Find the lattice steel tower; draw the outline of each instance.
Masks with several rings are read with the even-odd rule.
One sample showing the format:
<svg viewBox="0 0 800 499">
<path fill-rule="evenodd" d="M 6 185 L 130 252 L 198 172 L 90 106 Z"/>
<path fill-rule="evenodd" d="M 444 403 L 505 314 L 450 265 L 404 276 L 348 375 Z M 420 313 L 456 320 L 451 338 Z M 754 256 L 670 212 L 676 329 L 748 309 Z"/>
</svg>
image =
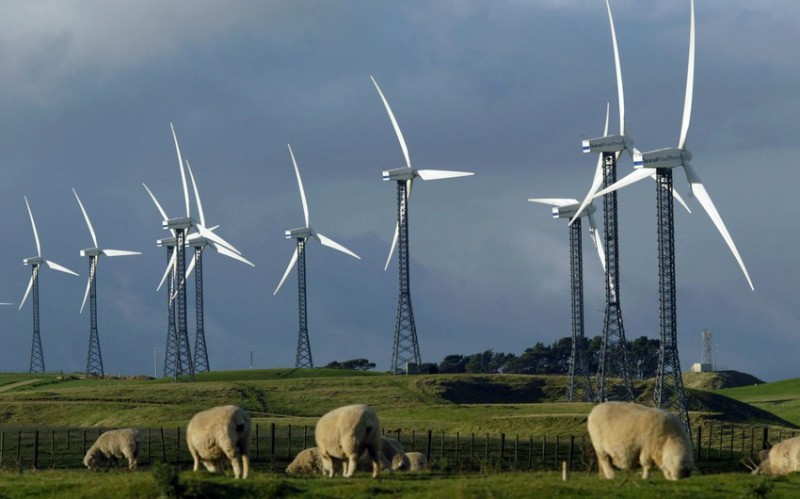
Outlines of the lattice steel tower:
<svg viewBox="0 0 800 499">
<path fill-rule="evenodd" d="M 32 263 L 32 298 L 33 320 L 33 334 L 29 370 L 30 373 L 45 373 L 46 371 L 40 333 L 39 308 L 39 286 L 38 277 L 41 266 L 37 263 Z"/>
<path fill-rule="evenodd" d="M 178 353 L 178 347 L 179 343 L 177 334 L 175 308 L 175 303 L 172 298 L 175 291 L 175 280 L 173 275 L 169 275 L 167 280 L 168 324 L 164 360 L 164 376 L 175 378 L 178 374 L 183 372 L 183 368 L 181 364 L 181 359 Z M 171 262 L 175 246 L 175 238 L 167 238 L 159 241 L 159 245 L 167 246 L 167 262 Z"/>
<path fill-rule="evenodd" d="M 619 263 L 616 191 L 603 196 L 605 223 L 606 285 L 606 305 L 599 362 L 595 396 L 595 402 L 603 402 L 611 396 L 615 398 L 621 397 L 630 401 L 635 399 L 629 368 L 627 346 L 619 297 Z M 616 152 L 603 152 L 603 186 L 607 187 L 616 182 Z M 610 391 L 610 378 L 618 379 L 623 393 L 610 395 Z"/>
<path fill-rule="evenodd" d="M 89 345 L 87 357 L 86 374 L 90 374 L 104 376 L 104 371 L 101 351 L 97 323 L 96 300 L 96 271 L 99 254 L 99 249 L 96 254 L 88 253 L 84 249 L 85 256 L 89 256 L 90 262 L 89 280 L 90 326 Z"/>
<path fill-rule="evenodd" d="M 397 179 L 397 207 L 398 241 L 399 291 L 391 364 L 392 373 L 404 372 L 404 366 L 410 361 L 420 365 L 421 359 L 410 293 L 409 250 L 407 182 L 414 176 L 408 179 Z"/>
<path fill-rule="evenodd" d="M 704 329 L 701 334 L 702 342 L 702 346 L 701 365 L 708 365 L 713 370 L 715 369 L 713 355 L 712 342 L 711 344 L 712 335 L 712 331 L 709 329 Z"/>
<path fill-rule="evenodd" d="M 654 393 L 654 403 L 656 407 L 673 410 L 678 412 L 691 436 L 686 394 L 682 379 L 677 342 L 675 265 L 674 248 L 674 226 L 672 192 L 672 168 L 658 168 L 657 173 L 657 214 L 659 269 L 659 335 L 660 339 L 659 362 Z"/>
<path fill-rule="evenodd" d="M 305 244 L 306 238 L 297 238 L 297 252 L 298 258 L 297 267 L 298 289 L 298 338 L 297 343 L 295 368 L 314 368 L 308 331 L 307 318 L 306 272 Z"/>
<path fill-rule="evenodd" d="M 204 309 L 203 276 L 203 253 L 208 243 L 203 237 L 190 241 L 195 251 L 194 259 L 195 297 L 196 329 L 194 355 L 194 367 L 195 373 L 206 372 L 210 371 L 210 367 L 209 362 L 204 329 Z"/>
<path fill-rule="evenodd" d="M 571 308 L 572 342 L 569 363 L 569 380 L 566 392 L 566 401 L 573 402 L 576 398 L 578 384 L 582 385 L 584 398 L 588 402 L 593 401 L 593 393 L 586 355 L 585 347 L 583 289 L 582 226 L 581 219 L 577 217 L 569 227 L 570 255 Z M 552 218 L 557 219 L 570 219 L 576 215 L 579 204 L 576 199 L 552 198 L 534 198 L 529 201 L 552 206 Z M 588 218 L 590 234 L 597 249 L 601 264 L 605 270 L 605 256 L 602 241 L 598 241 L 599 236 L 593 214 L 597 209 L 590 203 L 579 216 Z"/>
</svg>

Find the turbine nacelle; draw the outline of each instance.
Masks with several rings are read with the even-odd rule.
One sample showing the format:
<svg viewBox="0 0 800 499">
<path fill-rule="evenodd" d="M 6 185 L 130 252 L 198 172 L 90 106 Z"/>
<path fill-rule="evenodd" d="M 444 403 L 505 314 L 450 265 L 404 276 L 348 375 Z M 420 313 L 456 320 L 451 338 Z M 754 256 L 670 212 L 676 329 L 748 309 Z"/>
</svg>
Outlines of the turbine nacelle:
<svg viewBox="0 0 800 499">
<path fill-rule="evenodd" d="M 552 217 L 555 219 L 561 218 L 572 219 L 576 214 L 581 205 L 580 202 L 565 206 L 556 206 L 552 208 Z M 584 217 L 592 215 L 596 211 L 596 207 L 590 203 L 580 214 L 579 217 Z"/>
<path fill-rule="evenodd" d="M 316 233 L 313 228 L 305 227 L 289 230 L 285 231 L 285 237 L 288 239 L 307 239 L 310 237 L 316 237 Z"/>
<path fill-rule="evenodd" d="M 188 229 L 194 226 L 196 221 L 191 217 L 182 217 L 163 221 L 161 226 L 165 229 L 174 230 L 183 230 Z"/>
<path fill-rule="evenodd" d="M 382 172 L 384 181 L 406 181 L 411 180 L 419 176 L 416 170 L 412 168 L 405 167 L 401 167 L 396 169 L 388 170 Z"/>
<path fill-rule="evenodd" d="M 685 149 L 675 148 L 665 148 L 643 153 L 636 151 L 634 153 L 634 168 L 651 168 L 655 169 L 662 168 L 674 168 L 683 166 L 693 158 L 691 152 Z"/>
<path fill-rule="evenodd" d="M 28 265 L 32 266 L 39 265 L 45 263 L 45 259 L 37 256 L 38 257 L 33 257 L 27 258 L 23 260 L 24 265 Z"/>
<path fill-rule="evenodd" d="M 80 250 L 80 256 L 87 257 L 95 257 L 104 254 L 102 249 L 96 248 L 86 248 L 88 249 L 84 249 Z"/>
<path fill-rule="evenodd" d="M 582 140 L 582 153 L 601 153 L 620 152 L 624 150 L 633 150 L 633 140 L 629 137 L 622 135 L 612 135 Z"/>
</svg>

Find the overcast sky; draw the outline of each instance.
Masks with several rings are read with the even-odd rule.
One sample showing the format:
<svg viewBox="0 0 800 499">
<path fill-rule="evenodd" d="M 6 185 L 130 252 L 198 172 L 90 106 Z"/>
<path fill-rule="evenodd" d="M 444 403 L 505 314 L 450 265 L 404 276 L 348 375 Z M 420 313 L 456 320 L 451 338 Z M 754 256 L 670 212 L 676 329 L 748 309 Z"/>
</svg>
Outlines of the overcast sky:
<svg viewBox="0 0 800 499">
<path fill-rule="evenodd" d="M 383 271 L 396 216 L 395 185 L 381 181 L 381 170 L 403 166 L 403 155 L 370 75 L 375 77 L 393 108 L 415 167 L 475 171 L 475 177 L 416 183 L 410 207 L 412 298 L 423 362 L 490 349 L 518 354 L 532 345 L 570 335 L 569 254 L 566 222 L 551 219 L 549 207 L 527 203 L 529 197 L 582 197 L 590 186 L 597 157 L 581 154 L 580 138 L 601 135 L 606 104 L 611 101 L 611 131 L 619 129 L 610 29 L 603 0 L 405 1 L 0 1 L 0 227 L 0 301 L 20 302 L 31 271 L 21 261 L 36 254 L 23 196 L 27 195 L 39 230 L 44 257 L 81 273 L 77 278 L 44 268 L 40 280 L 41 333 L 47 370 L 85 371 L 89 331 L 89 308 L 79 315 L 89 265 L 78 253 L 92 242 L 71 189 L 79 191 L 102 247 L 143 251 L 141 256 L 102 259 L 98 273 L 98 322 L 106 374 L 152 374 L 154 346 L 162 369 L 167 324 L 166 292 L 155 292 L 166 263 L 160 217 L 141 184 L 148 183 L 171 217 L 184 214 L 180 177 L 169 125 L 174 122 L 184 155 L 194 168 L 208 223 L 256 265 L 255 269 L 210 251 L 205 256 L 205 328 L 212 370 L 247 368 L 252 350 L 255 368 L 293 367 L 297 335 L 296 274 L 273 296 L 295 245 L 283 231 L 303 225 L 303 213 L 287 147 L 292 144 L 303 178 L 314 228 L 361 255 L 361 262 L 313 242 L 307 252 L 309 331 L 315 365 L 364 356 L 384 371 L 389 367 L 397 302 L 397 262 Z M 718 232 L 693 198 L 691 216 L 676 207 L 675 228 L 679 346 L 684 371 L 701 358 L 701 330 L 711 328 L 718 364 L 769 380 L 796 377 L 799 334 L 797 230 L 794 216 L 800 129 L 799 4 L 795 1 L 697 1 L 697 77 L 688 143 L 697 170 L 737 244 L 756 288 L 752 292 Z M 684 97 L 690 1 L 612 0 L 625 85 L 627 130 L 641 151 L 677 145 Z M 619 193 L 620 299 L 627 338 L 658 336 L 658 296 L 654 183 L 644 181 Z M 0 308 L 1 370 L 28 371 L 31 343 L 31 301 L 23 307 Z M 601 334 L 605 296 L 602 272 L 588 237 L 584 237 L 586 335 Z M 682 171 L 675 171 L 675 187 L 685 195 L 689 189 Z M 620 177 L 633 168 L 627 156 L 619 164 Z M 194 305 L 189 308 L 191 342 L 194 338 Z"/>
</svg>

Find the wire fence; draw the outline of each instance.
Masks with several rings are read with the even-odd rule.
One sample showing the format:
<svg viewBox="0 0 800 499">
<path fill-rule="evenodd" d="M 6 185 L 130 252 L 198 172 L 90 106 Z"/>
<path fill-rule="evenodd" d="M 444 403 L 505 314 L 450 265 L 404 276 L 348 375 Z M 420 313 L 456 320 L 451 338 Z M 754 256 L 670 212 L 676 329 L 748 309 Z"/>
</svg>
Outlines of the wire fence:
<svg viewBox="0 0 800 499">
<path fill-rule="evenodd" d="M 588 435 L 525 435 L 448 433 L 430 430 L 420 432 L 395 430 L 384 434 L 399 441 L 407 452 L 415 451 L 425 454 L 432 469 L 452 473 L 561 470 L 564 462 L 569 470 L 584 471 L 596 470 L 596 459 Z M 0 426 L 0 468 L 34 469 L 62 469 L 81 468 L 84 454 L 105 428 L 40 428 Z M 696 463 L 701 469 L 725 471 L 733 469 L 744 469 L 740 461 L 747 458 L 757 460 L 760 451 L 781 440 L 795 436 L 797 432 L 764 427 L 748 427 L 717 423 L 705 423 L 694 428 L 692 438 Z M 273 424 L 255 424 L 251 434 L 250 451 L 251 466 L 256 470 L 281 473 L 300 451 L 315 445 L 312 427 Z M 140 428 L 141 445 L 138 460 L 140 466 L 148 466 L 156 462 L 170 463 L 185 467 L 191 466 L 193 461 L 185 443 L 185 428 L 181 427 Z"/>
</svg>

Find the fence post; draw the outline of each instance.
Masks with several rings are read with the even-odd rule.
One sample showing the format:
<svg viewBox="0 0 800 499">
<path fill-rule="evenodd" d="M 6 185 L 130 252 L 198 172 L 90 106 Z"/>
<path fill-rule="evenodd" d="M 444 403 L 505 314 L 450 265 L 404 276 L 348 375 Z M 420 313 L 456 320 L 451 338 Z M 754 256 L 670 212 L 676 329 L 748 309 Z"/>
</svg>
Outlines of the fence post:
<svg viewBox="0 0 800 499">
<path fill-rule="evenodd" d="M 22 465 L 21 460 L 21 443 L 22 439 L 21 436 L 21 432 L 22 431 L 18 430 L 17 443 L 17 458 L 16 460 L 18 469 L 21 469 Z"/>
<path fill-rule="evenodd" d="M 39 430 L 35 430 L 34 435 L 33 459 L 33 468 L 38 469 L 39 442 Z"/>
<path fill-rule="evenodd" d="M 412 434 L 411 449 L 412 452 L 415 451 L 415 430 L 412 430 Z"/>
<path fill-rule="evenodd" d="M 574 446 L 575 437 L 571 434 L 570 438 L 568 454 L 568 469 L 571 471 L 573 468 Z"/>
<path fill-rule="evenodd" d="M 432 430 L 428 430 L 427 433 L 427 444 L 426 457 L 429 463 L 431 460 L 432 434 Z"/>
<path fill-rule="evenodd" d="M 55 467 L 54 459 L 55 449 L 55 430 L 51 430 L 51 444 L 50 448 L 51 460 L 51 468 Z"/>
<path fill-rule="evenodd" d="M 460 456 L 459 452 L 460 442 L 460 435 L 458 431 L 456 434 L 455 455 L 455 463 L 459 468 L 460 470 Z"/>
<path fill-rule="evenodd" d="M 304 449 L 308 448 L 307 444 L 307 440 L 308 426 L 306 425 L 304 425 L 303 430 L 303 445 L 302 449 Z"/>
<path fill-rule="evenodd" d="M 160 427 L 161 446 L 162 452 L 162 461 L 165 465 L 167 463 L 166 452 L 165 440 L 163 427 Z"/>
<path fill-rule="evenodd" d="M 519 436 L 518 433 L 515 437 L 514 452 L 513 462 L 512 469 L 515 472 L 517 468 L 518 456 L 519 440 Z"/>
<path fill-rule="evenodd" d="M 82 432 L 82 451 L 83 455 L 85 455 L 87 450 L 87 443 L 86 434 L 86 430 L 85 428 Z"/>
<path fill-rule="evenodd" d="M 291 448 L 292 430 L 292 426 L 290 423 L 288 426 L 287 448 L 287 457 L 291 459 Z"/>
<path fill-rule="evenodd" d="M 474 464 L 474 452 L 475 438 L 475 434 L 471 433 L 470 454 L 470 468 L 473 468 Z"/>
<path fill-rule="evenodd" d="M 440 452 L 440 460 L 443 460 L 444 456 L 445 438 L 445 433 L 446 432 L 442 431 L 441 439 Z"/>
<path fill-rule="evenodd" d="M 720 430 L 719 439 L 718 458 L 722 460 L 723 444 L 723 440 L 725 428 L 725 424 L 722 424 Z"/>
<path fill-rule="evenodd" d="M 259 426 L 260 425 L 256 424 L 255 433 L 255 448 L 256 460 L 258 460 L 260 456 L 259 449 Z"/>
<path fill-rule="evenodd" d="M 147 428 L 147 460 L 148 464 L 152 464 L 151 457 L 151 428 Z"/>
<path fill-rule="evenodd" d="M 702 445 L 702 426 L 698 425 L 696 429 L 697 429 L 697 439 L 696 437 L 697 442 L 696 446 L 697 459 L 698 463 L 701 459 L 702 455 L 701 449 Z"/>
<path fill-rule="evenodd" d="M 275 452 L 275 440 L 276 430 L 275 423 L 271 423 L 271 439 L 270 456 L 271 462 L 274 466 Z"/>
<path fill-rule="evenodd" d="M 706 461 L 710 460 L 710 454 L 712 445 L 713 429 L 713 423 L 709 425 L 709 428 L 708 443 L 706 451 Z"/>
<path fill-rule="evenodd" d="M 735 427 L 731 426 L 730 444 L 729 459 L 733 461 L 733 455 L 734 439 Z"/>
<path fill-rule="evenodd" d="M 0 468 L 2 468 L 3 455 L 4 451 L 4 436 L 5 432 L 4 430 L 0 430 Z"/>
<path fill-rule="evenodd" d="M 176 461 L 175 459 L 176 464 L 180 464 L 180 427 L 177 427 L 176 430 Z"/>
<path fill-rule="evenodd" d="M 755 431 L 755 428 L 751 428 L 751 440 L 750 453 L 750 457 L 752 460 L 754 453 Z"/>
<path fill-rule="evenodd" d="M 768 429 L 769 428 L 765 427 L 763 429 L 762 441 L 762 445 L 761 450 L 765 450 L 769 448 Z"/>
<path fill-rule="evenodd" d="M 488 464 L 489 458 L 489 435 L 488 432 L 485 436 L 485 451 L 484 462 Z"/>
<path fill-rule="evenodd" d="M 500 437 L 500 452 L 499 456 L 500 464 L 501 470 L 504 459 L 505 441 L 505 434 L 501 432 Z"/>
<path fill-rule="evenodd" d="M 545 468 L 546 450 L 547 437 L 545 434 L 542 438 L 542 447 L 541 464 L 543 470 Z"/>
<path fill-rule="evenodd" d="M 533 439 L 532 435 L 529 435 L 529 439 L 528 458 L 528 469 L 531 470 L 533 469 L 532 465 L 533 447 Z"/>
</svg>

